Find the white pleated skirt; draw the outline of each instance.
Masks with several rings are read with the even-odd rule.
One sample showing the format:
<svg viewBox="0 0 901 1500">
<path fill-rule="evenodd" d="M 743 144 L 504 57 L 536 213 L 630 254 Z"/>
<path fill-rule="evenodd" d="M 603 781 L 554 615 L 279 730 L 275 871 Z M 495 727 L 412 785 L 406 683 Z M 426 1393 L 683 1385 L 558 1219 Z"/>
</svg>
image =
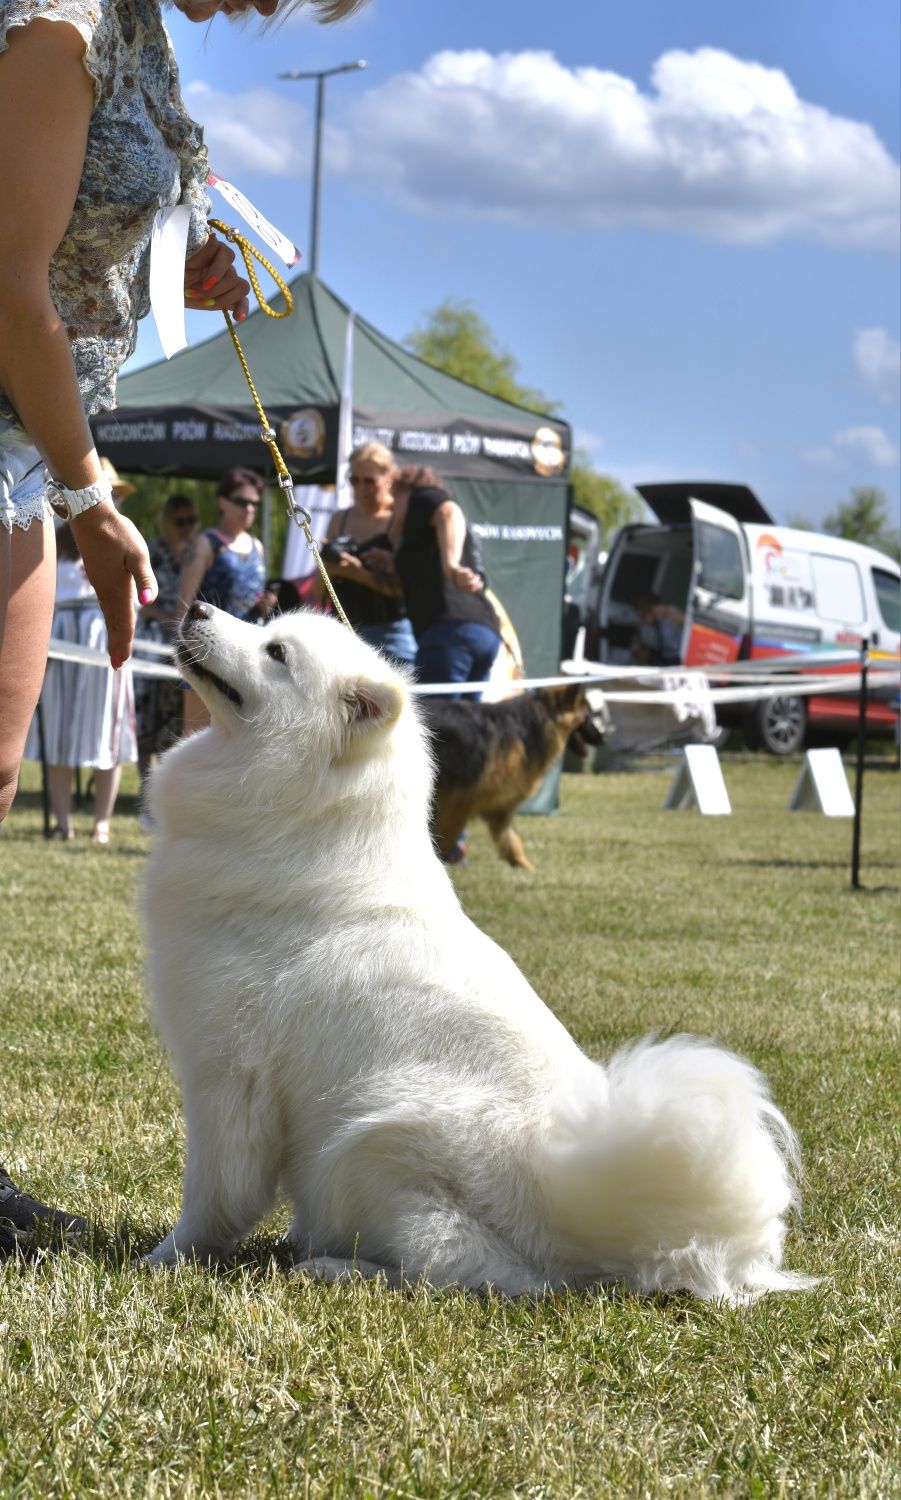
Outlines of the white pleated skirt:
<svg viewBox="0 0 901 1500">
<path fill-rule="evenodd" d="M 40 699 L 47 764 L 108 770 L 119 764 L 138 760 L 132 672 L 128 663 L 115 673 L 109 666 L 97 667 L 50 659 L 48 663 Z M 106 625 L 95 599 L 56 607 L 52 630 L 53 637 L 68 642 L 77 643 L 105 653 L 107 648 Z M 24 758 L 38 761 L 41 757 L 37 713 L 31 723 Z"/>
</svg>

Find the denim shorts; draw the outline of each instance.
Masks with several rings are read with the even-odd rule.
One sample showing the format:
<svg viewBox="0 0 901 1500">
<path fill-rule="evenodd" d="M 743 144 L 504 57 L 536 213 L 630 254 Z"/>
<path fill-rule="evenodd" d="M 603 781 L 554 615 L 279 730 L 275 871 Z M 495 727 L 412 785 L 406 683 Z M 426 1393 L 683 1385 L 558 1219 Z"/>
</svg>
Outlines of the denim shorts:
<svg viewBox="0 0 901 1500">
<path fill-rule="evenodd" d="M 13 523 L 24 531 L 34 519 L 42 520 L 51 513 L 47 488 L 49 476 L 40 456 L 25 430 L 0 416 L 0 524 L 11 534 Z"/>
</svg>

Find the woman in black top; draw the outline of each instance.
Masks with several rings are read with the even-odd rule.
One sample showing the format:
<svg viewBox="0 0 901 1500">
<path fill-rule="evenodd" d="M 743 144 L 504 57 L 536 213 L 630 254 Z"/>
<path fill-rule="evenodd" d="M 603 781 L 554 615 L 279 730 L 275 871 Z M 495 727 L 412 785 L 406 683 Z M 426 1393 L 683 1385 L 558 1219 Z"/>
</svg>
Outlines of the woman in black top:
<svg viewBox="0 0 901 1500">
<path fill-rule="evenodd" d="M 355 503 L 348 509 L 338 510 L 329 521 L 322 557 L 340 603 L 349 620 L 361 637 L 396 660 L 411 666 L 416 654 L 416 643 L 399 586 L 390 565 L 388 531 L 394 512 L 393 480 L 395 472 L 393 456 L 381 443 L 371 442 L 356 448 L 350 456 L 350 482 Z"/>
<path fill-rule="evenodd" d="M 395 514 L 388 532 L 395 550 L 394 562 L 417 643 L 415 670 L 421 683 L 486 682 L 501 644 L 499 619 L 486 596 L 486 579 L 478 546 L 463 513 L 433 470 L 425 468 L 399 469 L 394 482 Z"/>
</svg>

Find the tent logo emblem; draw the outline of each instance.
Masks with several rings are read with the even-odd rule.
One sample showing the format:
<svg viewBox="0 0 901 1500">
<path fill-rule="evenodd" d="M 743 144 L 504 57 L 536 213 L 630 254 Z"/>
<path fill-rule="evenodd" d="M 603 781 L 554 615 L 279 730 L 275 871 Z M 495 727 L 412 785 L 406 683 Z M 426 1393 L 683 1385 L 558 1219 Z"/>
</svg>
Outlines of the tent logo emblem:
<svg viewBox="0 0 901 1500">
<path fill-rule="evenodd" d="M 302 459 L 318 458 L 324 450 L 326 432 L 324 419 L 320 411 L 313 407 L 296 412 L 281 425 L 279 440 L 284 449 L 293 456 Z"/>
<path fill-rule="evenodd" d="M 566 459 L 559 433 L 550 427 L 543 426 L 536 430 L 530 445 L 535 469 L 539 475 L 547 477 L 559 474 L 565 466 Z"/>
</svg>

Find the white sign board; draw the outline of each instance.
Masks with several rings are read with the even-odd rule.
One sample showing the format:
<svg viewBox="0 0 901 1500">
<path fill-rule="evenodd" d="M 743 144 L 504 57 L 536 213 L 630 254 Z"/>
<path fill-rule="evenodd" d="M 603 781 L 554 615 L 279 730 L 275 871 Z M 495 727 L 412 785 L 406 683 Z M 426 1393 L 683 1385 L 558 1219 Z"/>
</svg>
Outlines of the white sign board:
<svg viewBox="0 0 901 1500">
<path fill-rule="evenodd" d="M 792 811 L 815 811 L 831 817 L 854 817 L 854 807 L 839 750 L 834 748 L 808 750 L 788 807 Z"/>
<path fill-rule="evenodd" d="M 685 810 L 696 809 L 706 815 L 731 815 L 731 806 L 716 749 L 711 745 L 690 745 L 683 748 L 683 756 L 664 803 L 664 810 Z"/>
</svg>

